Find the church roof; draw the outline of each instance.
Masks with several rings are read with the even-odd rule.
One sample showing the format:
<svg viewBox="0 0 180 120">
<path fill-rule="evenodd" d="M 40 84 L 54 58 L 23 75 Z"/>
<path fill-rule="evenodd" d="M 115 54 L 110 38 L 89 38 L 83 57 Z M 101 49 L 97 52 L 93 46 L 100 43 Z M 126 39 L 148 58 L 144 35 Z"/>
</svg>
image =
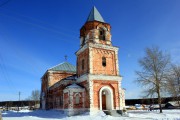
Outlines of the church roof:
<svg viewBox="0 0 180 120">
<path fill-rule="evenodd" d="M 98 10 L 97 10 L 95 6 L 94 6 L 91 11 L 87 19 L 87 23 L 89 21 L 96 21 L 105 22 Z"/>
<path fill-rule="evenodd" d="M 73 65 L 67 62 L 63 62 L 63 63 L 57 65 L 47 70 L 59 71 L 70 72 L 76 72 L 76 66 Z"/>
<path fill-rule="evenodd" d="M 66 87 L 67 88 L 83 88 L 75 83 Z"/>
</svg>

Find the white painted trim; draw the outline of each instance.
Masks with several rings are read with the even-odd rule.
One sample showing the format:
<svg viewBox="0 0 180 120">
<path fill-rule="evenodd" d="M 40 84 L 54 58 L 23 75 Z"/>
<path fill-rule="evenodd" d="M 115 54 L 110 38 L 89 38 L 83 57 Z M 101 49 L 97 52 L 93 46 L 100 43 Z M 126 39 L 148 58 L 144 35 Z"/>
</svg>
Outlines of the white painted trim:
<svg viewBox="0 0 180 120">
<path fill-rule="evenodd" d="M 115 56 L 115 61 L 117 74 L 117 75 L 121 74 L 119 72 L 119 64 L 118 55 L 118 51 L 119 50 L 115 51 L 115 55 L 114 58 Z"/>
<path fill-rule="evenodd" d="M 93 74 L 89 74 L 89 79 L 92 80 L 108 80 L 112 81 L 110 80 L 115 81 L 121 81 L 122 79 L 122 77 L 120 76 L 113 76 L 105 75 L 101 75 L 97 74 L 99 75 Z"/>
<path fill-rule="evenodd" d="M 78 55 L 82 52 L 88 47 L 86 43 L 85 45 L 76 52 L 76 55 Z"/>
<path fill-rule="evenodd" d="M 82 96 L 83 100 L 83 108 L 85 108 L 85 100 L 86 96 L 85 92 L 82 93 L 83 97 Z"/>
<path fill-rule="evenodd" d="M 98 48 L 102 49 L 111 50 L 117 52 L 119 48 L 117 47 L 105 45 L 96 43 L 89 43 L 87 44 L 86 44 L 76 52 L 76 55 L 78 55 L 82 52 L 87 48 L 89 47 L 92 48 Z"/>
<path fill-rule="evenodd" d="M 87 80 L 87 81 L 90 80 L 107 80 L 110 81 L 108 80 L 113 81 L 121 81 L 122 79 L 122 77 L 120 76 L 114 76 L 99 74 L 101 75 L 97 74 L 85 74 L 83 75 L 78 78 L 77 79 L 78 84 L 79 83 L 84 81 Z"/>
<path fill-rule="evenodd" d="M 74 97 L 76 97 L 76 95 L 79 95 L 77 96 L 82 97 L 80 93 L 78 92 L 74 94 Z"/>
<path fill-rule="evenodd" d="M 77 83 L 82 82 L 86 80 L 88 80 L 88 74 L 85 74 L 83 75 L 78 78 L 77 79 Z"/>
<path fill-rule="evenodd" d="M 89 73 L 93 73 L 93 55 L 92 48 L 89 48 Z"/>
<path fill-rule="evenodd" d="M 122 104 L 121 99 L 121 81 L 118 81 L 118 85 L 119 97 L 118 95 L 119 99 L 119 108 L 117 109 L 121 110 L 121 102 Z"/>
<path fill-rule="evenodd" d="M 89 89 L 90 103 L 90 112 L 94 107 L 94 97 L 93 86 L 93 82 L 90 78 L 89 83 Z"/>
<path fill-rule="evenodd" d="M 106 31 L 108 30 L 104 25 L 100 24 L 97 26 L 97 30 L 99 30 L 101 28 Z M 100 26 L 101 25 L 103 26 Z"/>
<path fill-rule="evenodd" d="M 108 90 L 106 91 L 110 92 L 111 106 L 111 110 L 115 109 L 114 108 L 113 94 L 113 92 L 111 88 L 107 86 L 105 86 L 101 88 L 99 94 L 99 96 L 100 100 L 99 98 L 100 102 L 99 100 L 100 106 L 100 110 L 102 110 L 102 91 L 104 90 Z"/>
<path fill-rule="evenodd" d="M 118 51 L 119 48 L 117 47 L 105 45 L 101 44 L 94 43 L 90 43 L 89 42 L 88 47 L 97 48 L 106 49 L 107 50 Z"/>
</svg>

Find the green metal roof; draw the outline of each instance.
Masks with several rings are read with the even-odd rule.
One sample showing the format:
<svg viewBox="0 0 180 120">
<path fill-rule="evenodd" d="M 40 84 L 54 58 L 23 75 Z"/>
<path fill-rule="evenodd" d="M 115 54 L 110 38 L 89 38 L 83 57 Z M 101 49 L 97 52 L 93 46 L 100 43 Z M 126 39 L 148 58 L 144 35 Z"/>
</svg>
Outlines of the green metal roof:
<svg viewBox="0 0 180 120">
<path fill-rule="evenodd" d="M 67 62 L 63 62 L 63 63 L 57 65 L 47 70 L 59 71 L 72 72 L 76 72 L 76 66 L 73 65 Z"/>
<path fill-rule="evenodd" d="M 96 21 L 105 22 L 98 10 L 97 10 L 95 6 L 94 6 L 91 11 L 87 19 L 87 23 L 89 21 Z"/>
</svg>

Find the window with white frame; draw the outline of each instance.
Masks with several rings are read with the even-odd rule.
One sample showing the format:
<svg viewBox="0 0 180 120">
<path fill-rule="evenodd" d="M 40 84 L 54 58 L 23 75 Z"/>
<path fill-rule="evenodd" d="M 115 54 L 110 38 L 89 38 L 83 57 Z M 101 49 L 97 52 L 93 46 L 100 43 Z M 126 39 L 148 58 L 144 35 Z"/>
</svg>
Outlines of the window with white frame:
<svg viewBox="0 0 180 120">
<path fill-rule="evenodd" d="M 75 99 L 75 104 L 79 104 L 80 102 L 80 95 L 78 94 L 76 94 Z"/>
</svg>

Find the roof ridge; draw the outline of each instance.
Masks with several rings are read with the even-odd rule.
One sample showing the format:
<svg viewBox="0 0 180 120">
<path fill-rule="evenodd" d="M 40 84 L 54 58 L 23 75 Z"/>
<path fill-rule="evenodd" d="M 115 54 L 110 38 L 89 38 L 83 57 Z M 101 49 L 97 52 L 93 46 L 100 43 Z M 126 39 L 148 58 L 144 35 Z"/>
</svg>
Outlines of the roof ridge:
<svg viewBox="0 0 180 120">
<path fill-rule="evenodd" d="M 63 62 L 61 63 L 56 65 L 48 69 L 49 70 L 53 70 L 57 71 L 55 70 L 64 71 L 68 71 L 71 72 L 69 71 L 74 72 L 77 70 L 75 70 L 76 68 L 77 67 L 68 62 Z"/>
<path fill-rule="evenodd" d="M 49 70 L 60 65 L 65 63 L 66 62 L 61 62 L 63 63 L 60 63 L 48 69 Z"/>
</svg>

